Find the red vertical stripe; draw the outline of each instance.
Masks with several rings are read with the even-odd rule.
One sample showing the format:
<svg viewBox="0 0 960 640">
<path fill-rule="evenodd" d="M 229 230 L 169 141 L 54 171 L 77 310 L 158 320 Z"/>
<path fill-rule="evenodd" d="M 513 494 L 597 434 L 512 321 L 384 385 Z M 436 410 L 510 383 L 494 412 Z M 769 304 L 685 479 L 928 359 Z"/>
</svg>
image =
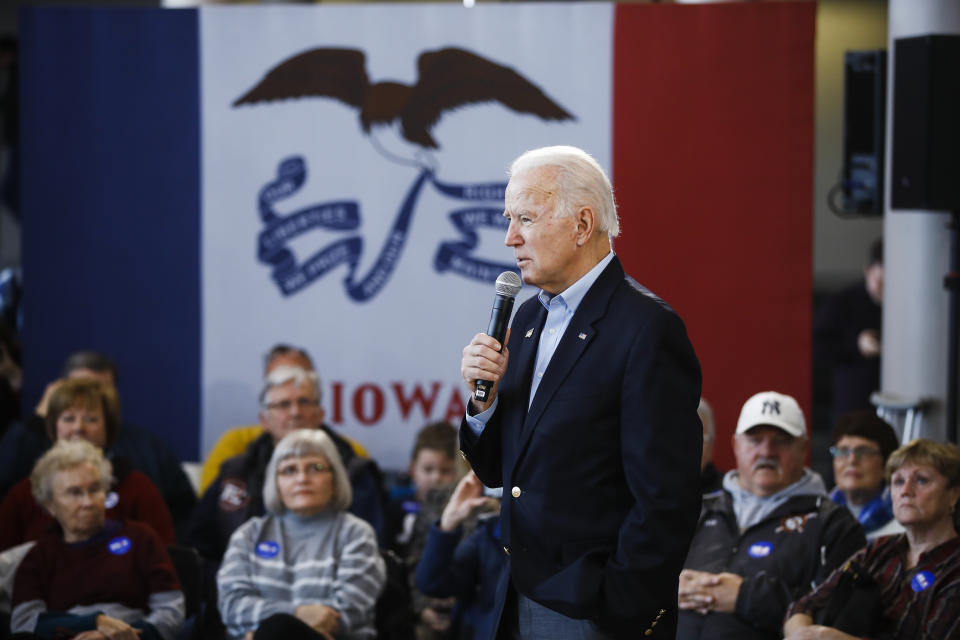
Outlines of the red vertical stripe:
<svg viewBox="0 0 960 640">
<path fill-rule="evenodd" d="M 719 431 L 714 455 L 721 469 L 734 465 L 729 440 L 742 402 L 754 392 L 771 389 L 795 395 L 809 417 L 811 386 L 812 195 L 815 2 L 690 5 L 617 5 L 615 22 L 613 172 L 622 221 L 622 237 L 615 245 L 629 273 L 667 300 L 684 318 L 704 371 L 704 394 L 714 406 Z"/>
</svg>

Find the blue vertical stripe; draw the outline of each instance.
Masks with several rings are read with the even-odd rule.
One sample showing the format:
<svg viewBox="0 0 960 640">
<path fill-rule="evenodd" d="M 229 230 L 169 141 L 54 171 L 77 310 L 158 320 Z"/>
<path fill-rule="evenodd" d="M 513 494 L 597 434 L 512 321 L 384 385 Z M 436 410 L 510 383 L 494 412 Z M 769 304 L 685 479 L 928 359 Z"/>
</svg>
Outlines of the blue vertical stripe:
<svg viewBox="0 0 960 640">
<path fill-rule="evenodd" d="M 198 14 L 197 10 L 57 8 L 24 8 L 20 14 L 24 300 L 25 409 L 30 411 L 69 353 L 82 348 L 104 351 L 118 362 L 124 419 L 159 433 L 184 460 L 199 458 L 201 377 L 200 238 L 200 127 Z"/>
</svg>

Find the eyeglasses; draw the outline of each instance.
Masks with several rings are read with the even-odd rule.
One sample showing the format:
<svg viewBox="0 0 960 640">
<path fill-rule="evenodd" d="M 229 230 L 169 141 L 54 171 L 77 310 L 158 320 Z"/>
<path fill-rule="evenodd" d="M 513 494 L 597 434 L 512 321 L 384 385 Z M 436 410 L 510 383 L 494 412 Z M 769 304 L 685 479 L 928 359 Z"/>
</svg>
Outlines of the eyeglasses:
<svg viewBox="0 0 960 640">
<path fill-rule="evenodd" d="M 299 398 L 294 401 L 289 399 L 266 404 L 265 406 L 268 410 L 281 411 L 285 412 L 290 410 L 295 404 L 301 410 L 306 410 L 318 407 L 319 405 L 319 400 L 304 398 Z"/>
<path fill-rule="evenodd" d="M 101 484 L 97 483 L 87 487 L 75 486 L 71 486 L 62 491 L 60 494 L 61 499 L 71 502 L 78 502 L 82 500 L 86 497 L 92 498 L 101 494 L 105 493 L 105 489 Z"/>
<path fill-rule="evenodd" d="M 844 447 L 830 446 L 829 451 L 833 457 L 838 459 L 847 458 L 852 455 L 856 458 L 862 458 L 870 456 L 877 456 L 881 455 L 881 451 L 876 448 L 864 446 L 852 447 Z"/>
<path fill-rule="evenodd" d="M 286 465 L 278 469 L 277 475 L 286 478 L 293 478 L 302 472 L 309 477 L 315 476 L 323 473 L 332 472 L 332 465 L 321 463 L 311 463 L 301 467 L 295 464 Z"/>
</svg>

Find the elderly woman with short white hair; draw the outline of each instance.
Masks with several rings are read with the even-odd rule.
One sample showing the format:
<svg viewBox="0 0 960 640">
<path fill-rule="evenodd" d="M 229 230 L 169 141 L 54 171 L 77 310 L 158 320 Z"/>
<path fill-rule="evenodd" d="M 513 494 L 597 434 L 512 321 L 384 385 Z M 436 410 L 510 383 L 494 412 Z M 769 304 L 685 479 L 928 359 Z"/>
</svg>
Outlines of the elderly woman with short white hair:
<svg viewBox="0 0 960 640">
<path fill-rule="evenodd" d="M 105 498 L 112 481 L 112 467 L 99 448 L 84 440 L 57 442 L 35 465 L 30 480 L 34 498 L 57 520 L 58 529 L 39 538 L 18 567 L 14 580 L 11 630 L 43 638 L 71 637 L 75 640 L 174 640 L 184 621 L 184 600 L 174 567 L 163 543 L 151 527 L 136 521 L 111 520 L 106 518 Z"/>
<path fill-rule="evenodd" d="M 372 526 L 346 511 L 352 500 L 351 486 L 335 444 L 320 430 L 297 430 L 284 437 L 276 446 L 266 470 L 263 497 L 267 515 L 251 519 L 234 532 L 217 576 L 219 608 L 231 638 L 333 639 L 346 640 L 375 638 L 374 608 L 387 576 Z"/>
</svg>

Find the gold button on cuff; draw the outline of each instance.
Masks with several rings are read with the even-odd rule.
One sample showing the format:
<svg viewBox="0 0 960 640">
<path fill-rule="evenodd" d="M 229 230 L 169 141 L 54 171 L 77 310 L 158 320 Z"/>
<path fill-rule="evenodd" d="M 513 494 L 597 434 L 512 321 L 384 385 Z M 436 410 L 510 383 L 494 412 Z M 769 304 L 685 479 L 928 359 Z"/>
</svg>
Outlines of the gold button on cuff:
<svg viewBox="0 0 960 640">
<path fill-rule="evenodd" d="M 511 495 L 515 498 L 519 498 L 520 497 L 522 492 L 520 488 L 518 486 L 514 486 L 511 491 Z"/>
<path fill-rule="evenodd" d="M 659 613 L 661 616 L 666 613 L 666 611 L 665 609 L 661 609 Z"/>
<path fill-rule="evenodd" d="M 504 545 L 503 549 L 506 555 L 510 556 L 510 551 L 508 547 Z"/>
<path fill-rule="evenodd" d="M 649 628 L 646 631 L 645 629 L 644 635 L 649 636 L 653 633 L 653 630 Z"/>
</svg>

